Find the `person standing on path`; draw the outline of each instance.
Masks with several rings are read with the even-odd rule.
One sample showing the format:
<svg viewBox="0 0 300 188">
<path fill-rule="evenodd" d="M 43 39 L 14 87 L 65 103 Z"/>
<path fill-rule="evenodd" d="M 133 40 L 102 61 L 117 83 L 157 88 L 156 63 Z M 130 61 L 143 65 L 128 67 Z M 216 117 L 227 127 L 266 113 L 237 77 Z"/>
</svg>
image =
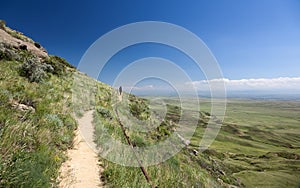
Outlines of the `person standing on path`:
<svg viewBox="0 0 300 188">
<path fill-rule="evenodd" d="M 119 89 L 119 93 L 121 96 L 122 92 L 122 86 L 120 86 Z"/>
</svg>

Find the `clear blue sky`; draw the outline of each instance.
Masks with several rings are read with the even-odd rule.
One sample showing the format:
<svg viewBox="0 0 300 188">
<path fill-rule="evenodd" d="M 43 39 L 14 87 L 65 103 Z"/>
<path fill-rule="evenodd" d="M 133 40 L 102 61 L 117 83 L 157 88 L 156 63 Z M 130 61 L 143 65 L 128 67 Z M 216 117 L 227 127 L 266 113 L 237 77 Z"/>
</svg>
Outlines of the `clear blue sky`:
<svg viewBox="0 0 300 188">
<path fill-rule="evenodd" d="M 36 0 L 21 1 L 11 0 L 1 2 L 0 11 L 0 19 L 6 20 L 7 25 L 24 33 L 42 44 L 50 53 L 64 57 L 73 64 L 77 65 L 81 57 L 90 45 L 102 35 L 117 27 L 134 22 L 148 20 L 170 22 L 184 27 L 197 35 L 204 41 L 213 53 L 218 61 L 226 78 L 233 79 L 292 77 L 300 77 L 300 1 L 292 0 L 253 0 L 249 1 L 231 0 L 220 0 L 206 1 L 196 0 L 192 1 L 158 0 L 148 1 L 144 0 L 118 1 L 113 0 L 107 1 L 96 0 L 92 1 L 62 1 L 54 0 L 50 1 Z M 117 72 L 123 65 L 115 65 L 108 70 Z M 103 80 L 110 83 L 109 73 Z M 201 79 L 196 76 L 192 76 L 195 81 Z M 191 67 L 184 67 L 188 69 L 195 70 Z"/>
</svg>

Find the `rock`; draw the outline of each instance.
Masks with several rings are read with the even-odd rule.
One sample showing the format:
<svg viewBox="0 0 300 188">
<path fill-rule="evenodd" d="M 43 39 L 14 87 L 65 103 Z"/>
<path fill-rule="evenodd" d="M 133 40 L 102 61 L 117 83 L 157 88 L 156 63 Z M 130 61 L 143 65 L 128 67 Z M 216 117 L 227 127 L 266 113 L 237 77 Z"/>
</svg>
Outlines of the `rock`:
<svg viewBox="0 0 300 188">
<path fill-rule="evenodd" d="M 23 111 L 28 111 L 35 112 L 35 109 L 31 106 L 30 106 L 23 104 L 15 102 L 12 104 L 12 107 L 18 110 Z"/>
<path fill-rule="evenodd" d="M 37 48 L 41 48 L 41 45 L 39 43 L 35 42 L 34 44 Z"/>
<path fill-rule="evenodd" d="M 193 153 L 196 157 L 197 156 L 199 152 L 197 150 L 193 149 Z"/>
<path fill-rule="evenodd" d="M 22 50 L 27 50 L 27 46 L 24 44 L 22 44 L 18 47 Z"/>
<path fill-rule="evenodd" d="M 219 173 L 225 176 L 226 176 L 226 173 L 224 171 L 220 170 L 219 169 Z"/>
<path fill-rule="evenodd" d="M 176 133 L 177 135 L 183 143 L 184 145 L 188 146 L 190 144 L 190 140 L 187 140 L 183 138 L 180 134 Z"/>
<path fill-rule="evenodd" d="M 4 28 L 6 29 L 0 29 L 0 44 L 3 44 L 8 49 L 16 51 L 14 52 L 18 52 L 21 50 L 26 50 L 30 52 L 39 58 L 45 59 L 45 58 L 49 57 L 46 50 L 41 46 L 39 49 L 32 40 L 31 42 L 28 37 L 26 38 L 26 36 L 22 35 L 21 36 L 27 39 L 25 41 L 15 37 L 8 33 L 11 33 L 16 32 L 6 27 Z M 1 26 L 1 22 L 0 24 Z"/>
</svg>

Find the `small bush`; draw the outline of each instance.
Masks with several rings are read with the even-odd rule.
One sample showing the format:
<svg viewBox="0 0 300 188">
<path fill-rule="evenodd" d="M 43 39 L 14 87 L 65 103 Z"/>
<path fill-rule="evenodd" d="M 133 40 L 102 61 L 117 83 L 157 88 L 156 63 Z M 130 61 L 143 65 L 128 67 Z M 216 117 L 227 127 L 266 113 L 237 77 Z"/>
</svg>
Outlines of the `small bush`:
<svg viewBox="0 0 300 188">
<path fill-rule="evenodd" d="M 149 118 L 150 116 L 150 111 L 148 102 L 146 99 L 138 98 L 132 95 L 129 95 L 129 101 L 130 101 L 129 105 L 131 114 L 135 117 L 140 120 L 145 120 Z"/>
<path fill-rule="evenodd" d="M 0 29 L 5 29 L 6 25 L 6 22 L 4 20 L 0 20 Z"/>
<path fill-rule="evenodd" d="M 20 75 L 29 79 L 30 82 L 38 82 L 36 83 L 43 81 L 47 78 L 48 78 L 48 74 L 46 73 L 50 73 L 54 70 L 52 66 L 48 64 L 44 63 L 40 63 L 36 58 L 26 58 L 26 59 L 20 67 L 19 70 Z"/>
<path fill-rule="evenodd" d="M 56 56 L 51 55 L 50 58 L 54 59 L 53 60 L 58 62 L 63 65 L 67 66 L 67 67 L 76 69 L 77 68 L 68 62 L 63 58 Z"/>
<path fill-rule="evenodd" d="M 101 114 L 104 118 L 112 118 L 112 116 L 109 110 L 102 107 L 98 107 L 97 110 L 97 112 Z"/>
<path fill-rule="evenodd" d="M 65 71 L 65 67 L 61 64 L 56 61 L 50 57 L 50 58 L 44 61 L 43 63 L 46 64 L 51 65 L 53 68 L 53 74 L 58 75 L 56 76 L 61 76 Z"/>
<path fill-rule="evenodd" d="M 135 147 L 143 147 L 147 146 L 147 144 L 144 138 L 140 137 L 141 136 L 134 135 L 131 139 L 132 145 Z"/>
<path fill-rule="evenodd" d="M 2 43 L 0 43 L 0 60 L 5 60 L 9 61 L 12 60 L 16 60 L 20 59 L 20 56 L 15 52 L 10 45 Z"/>
<path fill-rule="evenodd" d="M 55 74 L 59 76 L 61 76 L 65 71 L 66 73 L 66 67 L 72 68 L 75 69 L 77 68 L 67 62 L 66 60 L 60 57 L 56 56 L 54 56 L 50 55 L 49 58 L 44 61 L 44 63 L 51 65 L 53 68 L 54 69 L 53 74 Z"/>
<path fill-rule="evenodd" d="M 0 60 L 9 60 L 7 61 L 11 60 L 11 56 L 7 53 L 4 51 L 0 50 Z"/>
</svg>

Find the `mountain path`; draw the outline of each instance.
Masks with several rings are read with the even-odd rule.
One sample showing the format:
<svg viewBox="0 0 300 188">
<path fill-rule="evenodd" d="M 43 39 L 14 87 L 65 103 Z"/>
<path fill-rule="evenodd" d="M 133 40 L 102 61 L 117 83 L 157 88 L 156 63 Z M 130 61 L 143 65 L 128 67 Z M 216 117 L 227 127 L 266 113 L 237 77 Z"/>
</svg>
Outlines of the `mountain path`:
<svg viewBox="0 0 300 188">
<path fill-rule="evenodd" d="M 61 180 L 59 186 L 61 188 L 99 188 L 104 187 L 103 183 L 100 179 L 100 175 L 103 170 L 99 165 L 97 153 L 96 154 L 92 148 L 97 147 L 94 145 L 90 145 L 93 141 L 94 128 L 92 124 L 93 118 L 93 111 L 89 111 L 84 114 L 82 118 L 77 119 L 80 128 L 76 131 L 76 135 L 74 141 L 74 148 L 69 150 L 67 154 L 68 156 L 68 160 L 62 164 L 60 171 L 61 173 L 60 178 Z"/>
</svg>

